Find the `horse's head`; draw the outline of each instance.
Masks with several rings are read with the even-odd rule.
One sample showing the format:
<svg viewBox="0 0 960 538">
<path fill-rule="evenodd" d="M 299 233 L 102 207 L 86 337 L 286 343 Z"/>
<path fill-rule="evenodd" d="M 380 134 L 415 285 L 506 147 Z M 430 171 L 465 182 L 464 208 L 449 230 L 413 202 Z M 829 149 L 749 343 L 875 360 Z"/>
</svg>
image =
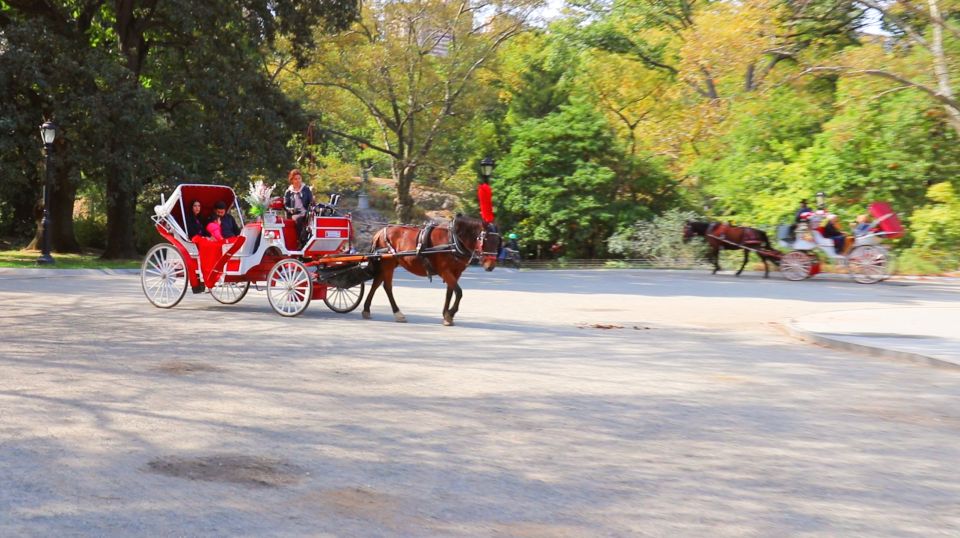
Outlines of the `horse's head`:
<svg viewBox="0 0 960 538">
<path fill-rule="evenodd" d="M 694 236 L 705 236 L 710 223 L 699 221 L 689 220 L 685 222 L 683 232 L 683 242 L 686 243 L 690 241 Z"/>
<path fill-rule="evenodd" d="M 499 233 L 488 230 L 482 220 L 457 214 L 453 224 L 453 233 L 458 251 L 465 256 L 476 257 L 480 259 L 482 267 L 487 271 L 491 271 L 496 267 L 497 259 L 501 245 L 501 238 Z"/>
</svg>

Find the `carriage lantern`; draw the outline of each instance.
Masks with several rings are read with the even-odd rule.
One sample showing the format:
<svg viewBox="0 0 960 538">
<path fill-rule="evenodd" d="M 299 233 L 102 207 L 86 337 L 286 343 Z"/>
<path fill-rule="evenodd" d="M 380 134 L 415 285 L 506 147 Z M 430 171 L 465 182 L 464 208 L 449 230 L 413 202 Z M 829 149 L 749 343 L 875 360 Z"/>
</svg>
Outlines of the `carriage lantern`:
<svg viewBox="0 0 960 538">
<path fill-rule="evenodd" d="M 821 191 L 816 194 L 816 198 L 817 206 L 818 209 L 823 209 L 826 207 L 825 198 L 826 198 L 825 193 Z"/>
<path fill-rule="evenodd" d="M 495 161 L 489 157 L 484 157 L 480 163 L 481 175 L 486 178 L 490 178 L 496 165 Z"/>
<path fill-rule="evenodd" d="M 37 260 L 38 264 L 46 265 L 56 263 L 50 253 L 50 229 L 49 207 L 51 184 L 50 180 L 51 176 L 51 160 L 53 149 L 53 145 L 56 135 L 56 125 L 50 121 L 46 121 L 40 127 L 42 140 L 44 144 L 45 166 L 45 178 L 43 191 L 42 239 L 42 251 L 41 255 Z"/>
</svg>

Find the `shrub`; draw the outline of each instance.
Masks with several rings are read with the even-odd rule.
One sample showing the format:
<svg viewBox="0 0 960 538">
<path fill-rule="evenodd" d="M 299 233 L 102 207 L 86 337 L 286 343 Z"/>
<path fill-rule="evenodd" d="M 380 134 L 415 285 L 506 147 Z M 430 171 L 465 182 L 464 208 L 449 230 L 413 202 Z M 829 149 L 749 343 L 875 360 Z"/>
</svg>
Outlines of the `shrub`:
<svg viewBox="0 0 960 538">
<path fill-rule="evenodd" d="M 609 251 L 628 257 L 648 259 L 660 265 L 669 266 L 688 266 L 692 260 L 705 258 L 706 244 L 699 239 L 686 243 L 681 239 L 685 222 L 699 218 L 696 213 L 677 209 L 671 209 L 649 221 L 639 221 L 631 227 L 614 234 L 608 241 Z"/>
</svg>

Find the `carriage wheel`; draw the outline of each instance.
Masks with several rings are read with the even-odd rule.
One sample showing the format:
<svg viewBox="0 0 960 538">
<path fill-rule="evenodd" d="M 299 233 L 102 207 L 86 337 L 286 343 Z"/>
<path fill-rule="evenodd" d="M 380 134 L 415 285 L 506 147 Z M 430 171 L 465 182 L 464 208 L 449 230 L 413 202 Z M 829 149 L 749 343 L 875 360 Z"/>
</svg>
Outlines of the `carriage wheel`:
<svg viewBox="0 0 960 538">
<path fill-rule="evenodd" d="M 212 297 L 217 301 L 223 304 L 236 304 L 245 297 L 250 287 L 250 281 L 246 282 L 234 282 L 230 283 L 222 282 L 217 283 L 211 290 Z"/>
<path fill-rule="evenodd" d="M 276 312 L 282 316 L 291 317 L 301 314 L 308 306 L 312 297 L 312 278 L 305 265 L 298 260 L 286 259 L 276 263 L 269 273 L 267 279 L 267 292 L 269 303 Z"/>
<path fill-rule="evenodd" d="M 359 284 L 350 288 L 332 287 L 328 287 L 324 302 L 332 311 L 343 314 L 351 312 L 359 306 L 363 297 L 365 285 L 363 281 Z"/>
<path fill-rule="evenodd" d="M 145 295 L 152 304 L 160 308 L 171 308 L 180 302 L 185 295 L 188 284 L 188 278 L 186 265 L 180 252 L 173 246 L 169 244 L 158 244 L 148 252 L 141 268 L 141 284 Z"/>
<path fill-rule="evenodd" d="M 889 266 L 889 260 L 886 250 L 881 247 L 869 245 L 864 245 L 854 248 L 848 256 L 848 262 L 849 272 L 858 283 L 869 284 L 879 282 L 890 277 Z"/>
<path fill-rule="evenodd" d="M 810 255 L 805 252 L 796 250 L 788 253 L 781 258 L 780 269 L 786 279 L 793 281 L 798 281 L 803 280 L 809 277 L 813 263 Z"/>
</svg>

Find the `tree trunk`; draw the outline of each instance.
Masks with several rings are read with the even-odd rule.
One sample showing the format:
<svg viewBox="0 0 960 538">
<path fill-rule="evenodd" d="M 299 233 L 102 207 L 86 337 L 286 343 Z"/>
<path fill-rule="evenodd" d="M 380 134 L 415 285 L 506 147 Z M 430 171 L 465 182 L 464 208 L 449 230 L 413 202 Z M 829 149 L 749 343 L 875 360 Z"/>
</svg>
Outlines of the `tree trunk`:
<svg viewBox="0 0 960 538">
<path fill-rule="evenodd" d="M 393 173 L 396 184 L 395 210 L 398 221 L 402 223 L 408 223 L 412 221 L 414 217 L 414 201 L 410 194 L 410 190 L 415 174 L 416 165 L 395 161 L 393 167 Z"/>
<path fill-rule="evenodd" d="M 137 257 L 134 232 L 136 201 L 137 194 L 123 178 L 118 177 L 119 171 L 111 170 L 107 182 L 107 244 L 102 259 L 128 259 Z"/>
<path fill-rule="evenodd" d="M 933 63 L 934 74 L 937 82 L 937 89 L 939 94 L 952 99 L 953 95 L 952 86 L 948 69 L 948 63 L 943 44 L 943 33 L 941 11 L 937 0 L 928 0 L 930 17 L 933 22 L 931 26 L 932 33 L 930 47 Z M 944 105 L 948 123 L 960 134 L 960 110 L 950 105 Z"/>
<path fill-rule="evenodd" d="M 51 248 L 57 252 L 71 252 L 76 253 L 80 252 L 80 246 L 76 238 L 74 230 L 73 213 L 76 198 L 77 186 L 68 176 L 72 165 L 66 161 L 63 165 L 54 167 L 54 185 L 51 195 L 50 219 L 51 227 Z"/>
</svg>

